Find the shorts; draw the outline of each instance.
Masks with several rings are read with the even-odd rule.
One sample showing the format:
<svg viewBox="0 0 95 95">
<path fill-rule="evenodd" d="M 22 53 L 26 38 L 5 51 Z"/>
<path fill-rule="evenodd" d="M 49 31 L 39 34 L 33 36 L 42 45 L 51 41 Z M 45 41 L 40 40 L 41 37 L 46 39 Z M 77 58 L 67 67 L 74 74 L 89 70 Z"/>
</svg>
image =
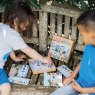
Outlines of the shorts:
<svg viewBox="0 0 95 95">
<path fill-rule="evenodd" d="M 0 69 L 0 85 L 1 85 L 5 83 L 9 83 L 11 86 L 10 80 L 9 82 L 8 77 L 5 70 L 6 69 Z"/>
</svg>

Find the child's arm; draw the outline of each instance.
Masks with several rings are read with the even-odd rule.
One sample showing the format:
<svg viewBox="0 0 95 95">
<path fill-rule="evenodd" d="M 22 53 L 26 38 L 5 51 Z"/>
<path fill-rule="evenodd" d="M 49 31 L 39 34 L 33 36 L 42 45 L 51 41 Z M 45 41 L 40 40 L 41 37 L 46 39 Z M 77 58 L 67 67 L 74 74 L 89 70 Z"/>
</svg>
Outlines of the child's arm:
<svg viewBox="0 0 95 95">
<path fill-rule="evenodd" d="M 42 61 L 43 62 L 47 63 L 51 63 L 51 59 L 50 58 L 41 56 L 38 52 L 28 46 L 25 48 L 19 49 L 31 58 Z"/>
<path fill-rule="evenodd" d="M 90 93 L 94 93 L 95 95 L 95 88 L 93 87 L 91 88 L 82 88 L 82 93 L 88 93 L 86 94 Z"/>
<path fill-rule="evenodd" d="M 17 62 L 18 61 L 24 61 L 23 57 L 24 59 L 25 57 L 25 55 L 16 56 L 14 51 L 12 51 L 10 55 L 10 58 L 15 61 Z"/>
<path fill-rule="evenodd" d="M 74 71 L 71 75 L 72 78 L 74 79 L 77 75 L 79 71 L 80 67 L 80 63 L 81 64 L 80 62 L 77 67 L 76 67 Z"/>
<path fill-rule="evenodd" d="M 93 93 L 95 94 L 95 88 L 94 87 L 90 88 L 83 88 L 75 81 L 74 81 L 72 86 L 74 90 L 78 91 L 79 92 L 84 94 Z"/>
<path fill-rule="evenodd" d="M 69 83 L 73 82 L 74 78 L 76 77 L 78 73 L 80 68 L 80 64 L 79 64 L 74 71 L 68 78 L 64 79 L 63 84 L 66 85 L 71 84 Z"/>
</svg>

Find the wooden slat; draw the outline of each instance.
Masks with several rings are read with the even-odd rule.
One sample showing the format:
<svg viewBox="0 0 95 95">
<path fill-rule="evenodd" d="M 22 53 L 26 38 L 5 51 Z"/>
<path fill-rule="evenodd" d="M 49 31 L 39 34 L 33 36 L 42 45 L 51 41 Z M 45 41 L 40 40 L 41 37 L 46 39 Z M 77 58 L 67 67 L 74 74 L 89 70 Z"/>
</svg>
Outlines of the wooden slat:
<svg viewBox="0 0 95 95">
<path fill-rule="evenodd" d="M 62 15 L 58 15 L 57 18 L 57 34 L 60 36 L 62 36 Z"/>
<path fill-rule="evenodd" d="M 47 51 L 47 38 L 48 34 L 47 29 L 47 12 L 39 12 L 39 50 L 42 51 Z"/>
<path fill-rule="evenodd" d="M 33 25 L 32 32 L 33 30 L 33 37 L 38 37 L 38 33 L 37 28 L 38 30 L 37 24 L 37 20 L 36 20 Z M 37 16 L 37 12 L 35 12 L 36 18 L 39 18 Z"/>
<path fill-rule="evenodd" d="M 72 26 L 71 39 L 75 41 L 76 41 L 77 37 L 77 27 L 75 26 L 77 18 L 76 20 L 76 18 L 72 18 Z"/>
<path fill-rule="evenodd" d="M 69 38 L 70 32 L 69 27 L 70 29 L 70 17 L 69 16 L 65 16 L 64 29 L 64 36 L 67 38 Z"/>
<path fill-rule="evenodd" d="M 81 51 L 84 51 L 84 45 L 80 44 L 75 44 L 74 49 Z"/>
<path fill-rule="evenodd" d="M 19 85 L 15 84 L 13 85 L 12 86 L 12 90 L 11 95 L 50 95 L 50 93 L 51 93 L 56 89 L 58 88 L 52 87 L 51 89 L 51 87 L 37 86 L 31 84 L 29 85 Z"/>
<path fill-rule="evenodd" d="M 41 74 L 40 73 L 39 78 L 37 82 L 37 85 L 43 85 L 43 74 Z"/>
<path fill-rule="evenodd" d="M 23 37 L 23 38 L 27 44 L 28 43 L 38 44 L 38 40 L 40 39 L 32 37 L 31 38 Z"/>
<path fill-rule="evenodd" d="M 32 85 L 35 85 L 37 81 L 38 75 L 32 75 L 30 82 Z"/>
<path fill-rule="evenodd" d="M 79 16 L 82 11 L 79 9 L 75 7 L 66 5 L 65 4 L 55 3 L 57 2 L 52 2 L 51 5 L 47 5 L 46 1 L 47 2 L 46 0 L 42 0 L 46 2 L 42 3 L 43 2 L 40 3 L 42 7 L 41 10 L 38 11 L 44 11 L 53 13 L 58 14 L 64 15 L 77 18 L 78 16 L 79 18 Z M 39 0 L 39 1 L 40 1 L 41 0 Z"/>
<path fill-rule="evenodd" d="M 83 46 L 83 42 L 81 34 L 79 32 L 78 43 L 78 44 L 82 44 Z"/>
<path fill-rule="evenodd" d="M 50 38 L 52 38 L 55 33 L 55 14 L 50 13 Z"/>
</svg>

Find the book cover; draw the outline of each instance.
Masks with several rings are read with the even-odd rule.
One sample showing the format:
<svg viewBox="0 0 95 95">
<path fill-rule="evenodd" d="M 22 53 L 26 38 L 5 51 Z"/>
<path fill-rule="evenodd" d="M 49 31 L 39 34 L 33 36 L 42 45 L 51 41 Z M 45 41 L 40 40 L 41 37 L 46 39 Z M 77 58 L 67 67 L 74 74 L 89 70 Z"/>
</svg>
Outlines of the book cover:
<svg viewBox="0 0 95 95">
<path fill-rule="evenodd" d="M 21 84 L 26 85 L 29 83 L 30 79 L 27 78 L 28 73 L 29 69 L 30 68 L 28 64 L 12 64 L 12 66 L 10 70 L 8 75 L 9 77 L 9 81 L 13 83 Z"/>
<path fill-rule="evenodd" d="M 33 73 L 33 74 L 37 74 L 41 73 L 48 72 L 56 71 L 56 68 L 54 64 L 53 63 L 49 64 L 44 63 L 41 61 L 30 59 L 29 60 L 29 64 L 31 69 Z"/>
<path fill-rule="evenodd" d="M 28 85 L 30 80 L 30 79 L 18 77 L 14 76 L 10 76 L 9 79 L 10 82 L 18 84 Z"/>
<path fill-rule="evenodd" d="M 54 34 L 51 44 L 50 49 L 48 53 L 49 56 L 59 60 L 63 61 L 67 63 L 69 60 L 71 54 L 72 48 L 74 44 L 74 42 L 73 41 L 59 36 L 55 35 Z"/>
<path fill-rule="evenodd" d="M 55 72 L 57 73 L 44 73 L 44 81 L 43 79 L 44 86 L 55 86 L 59 87 L 63 86 L 62 81 L 62 74 L 59 72 Z"/>
<path fill-rule="evenodd" d="M 73 71 L 69 69 L 66 65 L 61 65 L 63 66 L 58 66 L 57 68 L 65 77 L 69 77 L 73 72 Z"/>
<path fill-rule="evenodd" d="M 8 76 L 12 76 L 23 77 L 27 77 L 27 76 L 29 69 L 29 65 L 25 64 L 21 65 L 22 64 L 12 64 L 11 68 L 9 72 Z"/>
</svg>

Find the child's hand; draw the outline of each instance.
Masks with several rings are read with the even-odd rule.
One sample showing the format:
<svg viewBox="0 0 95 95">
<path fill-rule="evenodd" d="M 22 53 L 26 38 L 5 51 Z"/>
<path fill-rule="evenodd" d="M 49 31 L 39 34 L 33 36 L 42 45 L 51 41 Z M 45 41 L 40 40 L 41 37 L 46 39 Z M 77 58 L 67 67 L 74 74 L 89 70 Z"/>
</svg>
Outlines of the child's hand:
<svg viewBox="0 0 95 95">
<path fill-rule="evenodd" d="M 43 62 L 49 64 L 53 63 L 52 62 L 51 58 L 49 57 L 44 57 Z"/>
<path fill-rule="evenodd" d="M 15 59 L 16 62 L 21 61 L 25 61 L 23 60 L 27 57 L 24 55 L 18 55 Z"/>
<path fill-rule="evenodd" d="M 67 77 L 65 80 L 64 78 L 63 85 L 65 86 L 71 83 L 72 81 L 73 83 L 73 79 L 74 80 L 72 76 L 69 76 L 71 77 Z"/>
<path fill-rule="evenodd" d="M 82 93 L 83 89 L 76 81 L 74 81 L 72 86 L 74 90 L 78 91 L 78 92 Z"/>
</svg>

